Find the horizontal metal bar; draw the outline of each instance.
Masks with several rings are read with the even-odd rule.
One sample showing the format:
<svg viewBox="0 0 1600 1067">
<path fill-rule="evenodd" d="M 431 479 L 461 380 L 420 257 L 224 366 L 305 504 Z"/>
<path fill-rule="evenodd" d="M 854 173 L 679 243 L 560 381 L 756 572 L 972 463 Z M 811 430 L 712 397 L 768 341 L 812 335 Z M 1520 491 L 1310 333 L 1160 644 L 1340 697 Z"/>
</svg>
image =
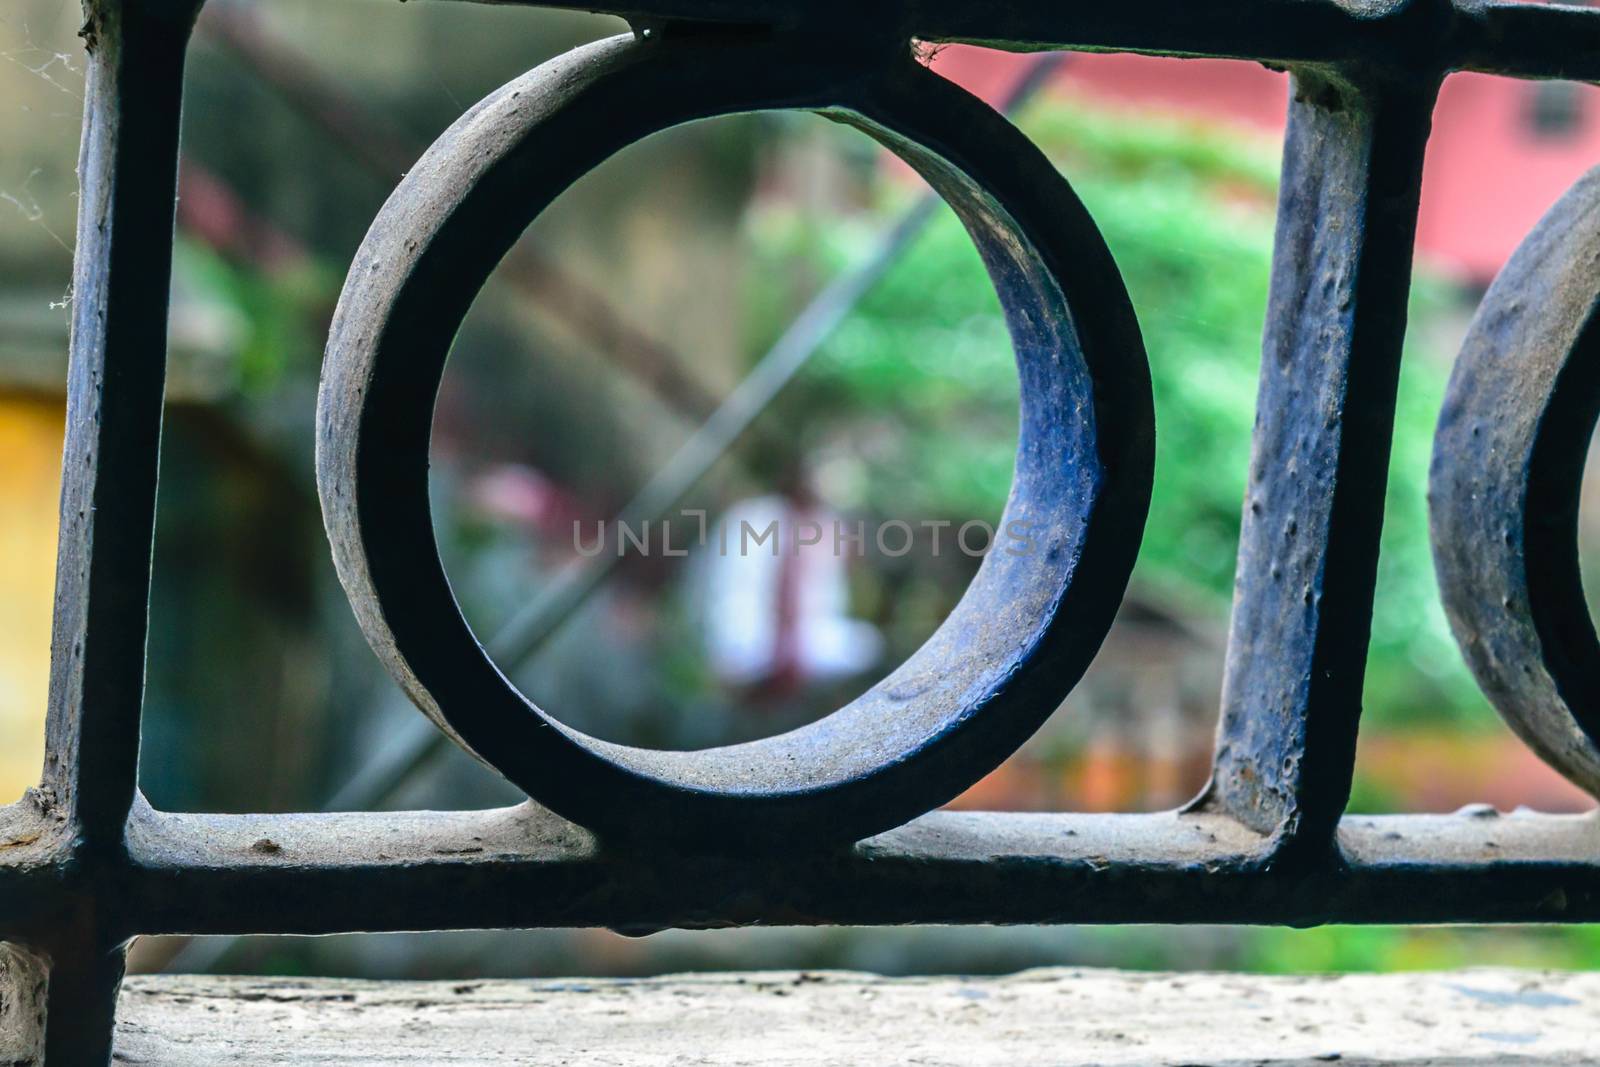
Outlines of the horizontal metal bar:
<svg viewBox="0 0 1600 1067">
<path fill-rule="evenodd" d="M 1600 9 L 1555 3 L 1537 4 L 1507 0 L 1456 0 L 1448 68 L 1535 78 L 1562 78 L 1583 81 L 1600 81 Z"/>
<path fill-rule="evenodd" d="M 764 858 L 604 853 L 589 833 L 531 804 L 475 812 L 285 815 L 138 814 L 129 830 L 133 867 L 121 896 L 130 933 L 315 933 L 453 928 L 611 926 L 630 932 L 743 925 L 962 923 L 1245 923 L 1594 921 L 1600 916 L 1600 816 L 1501 815 L 1485 809 L 1443 816 L 1346 817 L 1338 836 L 1339 852 L 1310 867 L 1275 865 L 1264 839 L 1225 815 L 935 813 L 842 851 Z"/>
<path fill-rule="evenodd" d="M 1087 0 L 1014 0 L 1005 4 L 975 4 L 961 0 L 885 0 L 867 6 L 834 0 L 468 0 L 472 2 L 579 9 L 614 14 L 640 24 L 679 21 L 737 24 L 793 29 L 809 27 L 838 36 L 877 35 L 979 44 L 1014 50 L 1120 51 L 1162 55 L 1244 59 L 1285 65 L 1324 64 L 1384 67 L 1403 75 L 1452 70 L 1471 70 L 1519 77 L 1600 80 L 1600 9 L 1558 4 L 1532 4 L 1515 0 L 1133 0 L 1109 5 Z"/>
</svg>

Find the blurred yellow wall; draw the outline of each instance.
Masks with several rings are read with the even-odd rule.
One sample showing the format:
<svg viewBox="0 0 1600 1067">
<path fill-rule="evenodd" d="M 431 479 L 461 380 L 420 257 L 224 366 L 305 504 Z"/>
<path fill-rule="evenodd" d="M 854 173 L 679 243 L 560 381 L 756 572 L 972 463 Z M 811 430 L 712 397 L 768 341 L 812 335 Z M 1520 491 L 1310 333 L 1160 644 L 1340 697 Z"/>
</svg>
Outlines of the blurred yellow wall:
<svg viewBox="0 0 1600 1067">
<path fill-rule="evenodd" d="M 9 802 L 38 781 L 42 761 L 64 414 L 61 399 L 0 390 L 0 802 Z"/>
</svg>

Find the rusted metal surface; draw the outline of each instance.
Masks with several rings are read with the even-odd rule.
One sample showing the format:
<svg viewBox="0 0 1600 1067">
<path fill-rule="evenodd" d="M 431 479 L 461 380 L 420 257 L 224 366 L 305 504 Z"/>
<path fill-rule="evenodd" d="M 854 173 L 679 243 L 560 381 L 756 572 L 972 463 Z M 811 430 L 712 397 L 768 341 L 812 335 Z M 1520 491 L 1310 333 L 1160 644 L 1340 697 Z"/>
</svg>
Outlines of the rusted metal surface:
<svg viewBox="0 0 1600 1067">
<path fill-rule="evenodd" d="M 378 654 L 437 724 L 540 801 L 497 812 L 184 816 L 152 811 L 135 790 L 181 77 L 193 0 L 92 0 L 69 414 L 47 763 L 39 791 L 0 813 L 0 937 L 0 998 L 19 1035 L 13 1059 L 106 1063 L 124 946 L 132 935 L 598 925 L 627 930 L 779 923 L 1600 921 L 1600 829 L 1595 816 L 1498 815 L 1346 817 L 1421 166 L 1434 90 L 1453 68 L 1529 77 L 1600 78 L 1600 10 L 1464 0 L 1190 0 L 824 3 L 694 0 L 572 3 L 631 16 L 636 37 L 590 45 L 512 83 L 466 114 L 405 178 L 356 259 L 332 336 L 318 442 L 323 500 L 340 573 Z M 614 151 L 666 125 L 734 110 L 808 108 L 863 128 L 919 168 L 963 218 L 990 269 L 1018 350 L 1024 420 L 1009 518 L 1037 519 L 1045 552 L 989 560 L 959 609 L 921 653 L 856 704 L 806 730 L 735 749 L 689 754 L 631 750 L 580 736 L 509 687 L 458 616 L 434 550 L 425 497 L 429 414 L 452 332 L 493 265 L 546 202 Z M 1065 179 L 1004 119 L 909 59 L 910 38 L 981 41 L 1022 50 L 1068 48 L 1250 58 L 1291 68 L 1294 80 L 1262 376 L 1215 778 L 1189 810 L 1157 815 L 1014 815 L 931 812 L 1014 750 L 1072 687 L 1102 639 L 1136 553 L 1150 487 L 1150 395 L 1140 336 L 1114 263 Z M 1582 456 L 1600 398 L 1592 325 L 1600 232 L 1591 177 L 1554 211 L 1498 282 L 1469 340 L 1441 420 L 1432 487 L 1436 546 L 1447 606 L 1480 681 L 1512 724 L 1564 774 L 1596 786 L 1596 646 L 1577 580 L 1572 520 Z"/>
</svg>

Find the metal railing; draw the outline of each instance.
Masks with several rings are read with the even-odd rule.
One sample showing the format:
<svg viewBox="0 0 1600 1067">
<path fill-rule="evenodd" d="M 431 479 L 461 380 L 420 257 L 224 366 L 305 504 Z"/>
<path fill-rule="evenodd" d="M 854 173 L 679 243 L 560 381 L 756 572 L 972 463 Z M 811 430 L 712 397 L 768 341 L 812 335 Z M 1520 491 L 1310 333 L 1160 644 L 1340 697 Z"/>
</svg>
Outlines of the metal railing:
<svg viewBox="0 0 1600 1067">
<path fill-rule="evenodd" d="M 60 1064 L 107 1063 L 125 945 L 136 934 L 312 933 L 477 927 L 606 926 L 630 932 L 737 924 L 895 923 L 1592 921 L 1600 917 L 1600 828 L 1592 815 L 1347 816 L 1424 149 L 1438 84 L 1454 69 L 1530 78 L 1600 79 L 1600 10 L 1477 0 L 1019 0 L 1004 4 L 887 0 L 872 5 L 766 0 L 588 0 L 566 5 L 626 15 L 635 32 L 563 55 L 495 92 L 444 134 L 399 184 L 355 259 L 331 331 L 318 414 L 318 477 L 334 560 L 378 657 L 433 723 L 532 798 L 510 810 L 204 816 L 153 811 L 136 788 L 183 62 L 198 0 L 88 0 L 85 38 L 90 51 L 46 764 L 40 788 L 0 813 L 0 997 L 31 1053 Z M 740 746 L 684 754 L 627 748 L 578 734 L 512 688 L 459 615 L 437 558 L 426 498 L 431 407 L 452 334 L 493 267 L 543 206 L 599 161 L 654 131 L 695 118 L 760 109 L 812 109 L 862 129 L 909 162 L 960 215 L 989 269 L 1017 349 L 1023 416 L 1009 517 L 1035 523 L 1043 549 L 1025 556 L 990 555 L 959 606 L 920 652 L 854 703 L 803 729 Z M 1150 499 L 1153 433 L 1149 377 L 1138 326 L 1113 259 L 1068 183 L 1004 117 L 914 61 L 911 41 L 972 41 L 1025 50 L 1110 50 L 1262 60 L 1293 72 L 1271 292 L 1214 773 L 1206 792 L 1181 811 L 1152 815 L 951 813 L 934 810 L 998 765 L 1053 711 L 1093 658 L 1122 597 Z M 1600 404 L 1596 365 L 1600 181 L 1584 179 L 1534 231 L 1484 299 L 1440 415 L 1431 486 L 1435 548 L 1446 609 L 1479 683 L 1513 727 L 1551 764 L 1585 789 L 1600 789 L 1600 649 L 1578 583 L 1575 514 L 1583 456 Z M 702 431 L 714 444 L 738 429 L 742 402 Z M 773 357 L 780 377 L 819 323 L 800 324 L 800 339 Z M 669 506 L 683 479 L 675 475 L 646 507 Z M 587 573 L 554 594 L 581 596 Z"/>
</svg>

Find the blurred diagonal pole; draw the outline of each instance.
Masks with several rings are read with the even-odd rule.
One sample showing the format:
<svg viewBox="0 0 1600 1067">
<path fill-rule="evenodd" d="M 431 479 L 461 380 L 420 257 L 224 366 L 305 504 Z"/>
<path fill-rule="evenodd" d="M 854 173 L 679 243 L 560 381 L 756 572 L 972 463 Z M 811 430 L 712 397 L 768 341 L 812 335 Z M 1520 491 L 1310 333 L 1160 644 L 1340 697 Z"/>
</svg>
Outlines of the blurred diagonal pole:
<svg viewBox="0 0 1600 1067">
<path fill-rule="evenodd" d="M 794 378 L 872 288 L 922 234 L 942 201 L 931 191 L 920 197 L 879 239 L 865 260 L 828 283 L 798 314 L 743 381 L 617 515 L 614 523 L 635 526 L 667 515 L 721 459 Z M 588 602 L 621 562 L 622 555 L 603 554 L 582 558 L 561 571 L 538 597 L 501 627 L 486 646 L 490 655 L 508 675 L 530 660 Z M 421 715 L 411 715 L 369 761 L 324 803 L 324 810 L 364 810 L 383 803 L 451 745 L 449 739 Z M 1009 115 L 1025 105 L 1064 63 L 1063 53 L 1040 53 L 997 106 Z M 193 939 L 167 963 L 167 970 L 206 970 L 222 959 L 236 938 Z"/>
<path fill-rule="evenodd" d="M 293 110 L 327 135 L 366 170 L 385 183 L 399 180 L 417 160 L 425 146 L 378 111 L 364 105 L 339 84 L 325 76 L 292 45 L 266 31 L 253 9 L 236 4 L 214 3 L 205 8 L 197 24 L 198 35 L 227 49 L 259 80 L 279 95 Z M 507 256 L 497 276 L 529 297 L 547 317 L 559 322 L 598 353 L 642 383 L 668 408 L 687 421 L 703 421 L 717 408 L 718 398 L 686 370 L 678 354 L 621 316 L 607 298 L 522 242 Z"/>
<path fill-rule="evenodd" d="M 930 197 L 918 200 L 885 235 L 865 262 L 831 282 L 806 306 L 746 378 L 614 518 L 612 528 L 623 525 L 633 528 L 665 516 L 712 468 L 798 372 L 868 290 L 887 271 L 932 217 L 939 201 Z M 504 672 L 513 672 L 537 654 L 563 625 L 583 607 L 621 563 L 623 555 L 605 553 L 580 559 L 556 574 L 531 603 L 506 622 L 485 647 Z M 328 810 L 361 809 L 383 801 L 439 750 L 448 747 L 448 738 L 423 717 L 415 716 L 409 729 L 398 731 L 379 753 L 328 800 Z"/>
<path fill-rule="evenodd" d="M 703 425 L 637 493 L 613 521 L 633 527 L 666 516 L 721 459 L 924 230 L 942 201 L 931 191 L 918 199 L 880 239 L 866 260 L 832 280 L 801 311 L 753 369 Z M 625 557 L 614 553 L 582 558 L 561 571 L 537 598 L 503 625 L 486 647 L 503 670 L 514 671 L 538 653 L 568 619 L 584 606 Z M 382 754 L 329 799 L 329 808 L 364 807 L 384 801 L 431 752 L 449 740 L 418 715 L 416 737 Z M 1032 98 L 1064 60 L 1061 53 L 1039 54 L 999 106 L 1004 113 L 1014 112 Z"/>
</svg>

